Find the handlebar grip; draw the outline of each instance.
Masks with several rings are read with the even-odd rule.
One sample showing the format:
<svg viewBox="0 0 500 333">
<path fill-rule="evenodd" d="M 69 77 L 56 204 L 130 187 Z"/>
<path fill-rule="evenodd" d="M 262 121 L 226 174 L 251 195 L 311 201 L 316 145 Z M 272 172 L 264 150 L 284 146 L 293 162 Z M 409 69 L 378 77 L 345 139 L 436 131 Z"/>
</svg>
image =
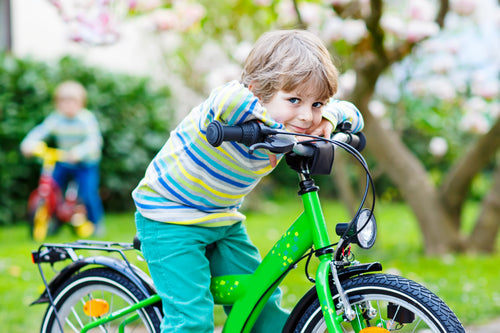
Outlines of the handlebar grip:
<svg viewBox="0 0 500 333">
<path fill-rule="evenodd" d="M 339 132 L 334 135 L 333 139 L 335 139 L 339 141 L 344 142 L 348 144 L 360 152 L 365 148 L 366 144 L 366 138 L 365 136 L 362 132 L 354 133 Z"/>
<path fill-rule="evenodd" d="M 349 142 L 350 145 L 360 152 L 365 148 L 366 144 L 366 136 L 361 132 L 359 132 L 355 134 L 351 134 L 351 142 Z"/>
<path fill-rule="evenodd" d="M 224 126 L 220 121 L 213 121 L 208 125 L 206 133 L 207 140 L 212 146 L 217 147 L 221 145 L 225 141 L 235 141 L 249 146 L 258 142 L 262 141 L 262 135 L 261 126 L 255 121 L 253 121 L 233 126 Z"/>
</svg>

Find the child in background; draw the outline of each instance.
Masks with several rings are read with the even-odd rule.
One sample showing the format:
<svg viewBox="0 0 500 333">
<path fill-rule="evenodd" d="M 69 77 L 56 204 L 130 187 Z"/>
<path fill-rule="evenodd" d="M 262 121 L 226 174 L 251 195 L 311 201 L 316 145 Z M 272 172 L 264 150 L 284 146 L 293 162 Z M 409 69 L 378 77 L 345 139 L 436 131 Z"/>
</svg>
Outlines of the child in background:
<svg viewBox="0 0 500 333">
<path fill-rule="evenodd" d="M 238 211 L 244 198 L 257 184 L 262 177 L 270 173 L 283 156 L 260 151 L 250 154 L 247 145 L 224 141 L 220 147 L 214 148 L 206 140 L 206 130 L 211 121 L 217 120 L 228 125 L 235 125 L 256 119 L 271 127 L 298 133 L 304 133 L 329 137 L 339 122 L 351 120 L 353 132 L 361 131 L 363 124 L 361 115 L 355 106 L 347 102 L 331 100 L 337 89 L 337 71 L 328 52 L 320 40 L 314 34 L 300 30 L 267 32 L 256 42 L 245 63 L 241 81 L 233 81 L 213 91 L 206 101 L 193 109 L 171 134 L 169 139 L 147 168 L 145 176 L 134 191 L 133 196 L 137 208 L 136 225 L 143 252 L 159 295 L 162 299 L 164 314 L 161 332 L 214 332 L 213 299 L 209 289 L 211 276 L 253 273 L 261 260 L 257 249 L 250 241 L 243 223 L 245 216 Z M 280 307 L 281 291 L 276 289 L 254 325 L 252 332 L 281 332 L 289 313 Z"/>
<path fill-rule="evenodd" d="M 57 147 L 65 152 L 65 162 L 58 162 L 55 167 L 53 176 L 61 189 L 65 189 L 70 179 L 74 179 L 78 185 L 78 195 L 86 207 L 88 219 L 91 223 L 85 229 L 88 236 L 94 232 L 102 232 L 103 209 L 98 190 L 99 186 L 99 163 L 101 158 L 102 138 L 95 115 L 85 108 L 87 95 L 85 88 L 80 83 L 73 81 L 65 81 L 58 85 L 54 94 L 55 106 L 56 110 L 46 117 L 42 123 L 33 128 L 21 142 L 21 151 L 26 156 L 31 156 L 39 144 L 50 137 L 55 138 Z"/>
</svg>

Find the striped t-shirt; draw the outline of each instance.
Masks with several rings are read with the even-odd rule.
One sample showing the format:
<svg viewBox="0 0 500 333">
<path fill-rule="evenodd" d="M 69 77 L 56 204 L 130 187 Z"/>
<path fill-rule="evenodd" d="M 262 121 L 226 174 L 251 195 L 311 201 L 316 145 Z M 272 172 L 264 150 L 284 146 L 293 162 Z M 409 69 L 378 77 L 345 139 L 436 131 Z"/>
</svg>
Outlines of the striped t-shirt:
<svg viewBox="0 0 500 333">
<path fill-rule="evenodd" d="M 96 163 L 101 159 L 102 139 L 97 120 L 93 113 L 86 109 L 81 109 L 74 117 L 69 118 L 59 112 L 54 112 L 47 116 L 42 123 L 34 127 L 22 141 L 21 146 L 31 146 L 52 136 L 55 138 L 57 147 L 65 151 L 69 151 L 76 157 L 78 161 L 85 163 Z"/>
<path fill-rule="evenodd" d="M 234 142 L 224 142 L 218 147 L 211 146 L 206 140 L 206 130 L 211 121 L 218 120 L 228 125 L 235 125 L 257 119 L 273 128 L 283 129 L 283 125 L 273 120 L 251 92 L 237 81 L 233 81 L 213 91 L 205 102 L 193 109 L 171 134 L 169 139 L 149 165 L 143 178 L 132 194 L 138 211 L 144 216 L 153 220 L 178 224 L 193 224 L 207 226 L 229 225 L 244 220 L 245 216 L 238 211 L 245 196 L 258 184 L 259 180 L 273 170 L 266 151 L 255 151 L 251 155 L 247 146 Z M 336 124 L 340 121 L 353 117 L 360 130 L 363 125 L 361 116 L 352 103 L 333 101 L 324 107 L 324 117 Z"/>
</svg>

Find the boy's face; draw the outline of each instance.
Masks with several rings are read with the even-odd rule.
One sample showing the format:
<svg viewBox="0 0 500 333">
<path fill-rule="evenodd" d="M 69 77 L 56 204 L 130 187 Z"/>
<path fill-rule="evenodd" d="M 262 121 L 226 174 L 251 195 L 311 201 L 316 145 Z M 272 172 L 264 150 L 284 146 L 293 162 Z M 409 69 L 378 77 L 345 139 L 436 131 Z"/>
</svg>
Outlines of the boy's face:
<svg viewBox="0 0 500 333">
<path fill-rule="evenodd" d="M 76 115 L 83 107 L 83 103 L 80 99 L 73 97 L 58 97 L 56 100 L 56 109 L 61 113 L 68 118 L 72 118 L 76 116 Z"/>
<path fill-rule="evenodd" d="M 301 90 L 300 93 L 297 89 L 290 92 L 280 90 L 274 94 L 272 98 L 266 103 L 262 102 L 262 104 L 267 110 L 273 119 L 278 122 L 283 124 L 288 131 L 292 132 L 310 134 L 312 130 L 318 126 L 322 118 L 322 110 L 327 101 L 321 100 L 311 92 Z"/>
</svg>

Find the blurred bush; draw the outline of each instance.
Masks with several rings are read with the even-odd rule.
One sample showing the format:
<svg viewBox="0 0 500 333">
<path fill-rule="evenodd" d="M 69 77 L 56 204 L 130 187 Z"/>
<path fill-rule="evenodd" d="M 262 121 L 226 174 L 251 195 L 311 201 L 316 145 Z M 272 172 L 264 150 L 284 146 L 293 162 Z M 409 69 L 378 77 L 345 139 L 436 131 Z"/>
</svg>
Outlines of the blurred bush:
<svg viewBox="0 0 500 333">
<path fill-rule="evenodd" d="M 38 62 L 30 59 L 17 59 L 10 55 L 0 53 L 0 224 L 13 223 L 26 218 L 26 203 L 30 192 L 36 187 L 41 166 L 35 160 L 24 158 L 19 150 L 19 144 L 29 130 L 42 121 L 53 109 L 52 94 L 57 84 L 64 80 L 71 79 L 81 82 L 88 90 L 88 108 L 96 114 L 104 138 L 103 155 L 101 166 L 101 195 L 106 211 L 129 210 L 133 208 L 131 192 L 143 175 L 148 164 L 168 137 L 173 117 L 173 109 L 170 103 L 170 90 L 166 87 L 157 87 L 150 79 L 108 72 L 104 70 L 86 66 L 79 59 L 66 57 L 55 63 Z"/>
</svg>

